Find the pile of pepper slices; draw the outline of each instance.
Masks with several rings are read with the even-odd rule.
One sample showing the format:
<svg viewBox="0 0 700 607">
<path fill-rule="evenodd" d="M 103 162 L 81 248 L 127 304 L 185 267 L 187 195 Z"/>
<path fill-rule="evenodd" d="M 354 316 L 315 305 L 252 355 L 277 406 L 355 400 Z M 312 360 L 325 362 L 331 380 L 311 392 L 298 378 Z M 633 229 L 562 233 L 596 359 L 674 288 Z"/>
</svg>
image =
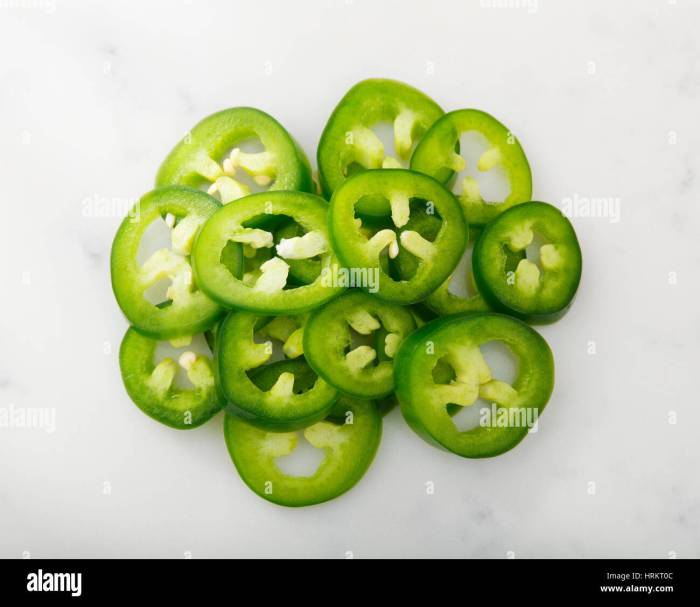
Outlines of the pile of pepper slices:
<svg viewBox="0 0 700 607">
<path fill-rule="evenodd" d="M 142 197 L 117 231 L 110 258 L 114 296 L 131 324 L 120 347 L 120 366 L 126 390 L 136 405 L 154 419 L 180 430 L 197 427 L 225 408 L 225 444 L 244 483 L 264 499 L 286 506 L 310 505 L 331 499 L 350 489 L 369 468 L 381 439 L 382 417 L 398 403 L 408 424 L 428 442 L 467 458 L 500 455 L 520 442 L 550 397 L 555 379 L 552 353 L 544 339 L 526 323 L 550 322 L 567 311 L 579 285 L 582 264 L 580 247 L 571 223 L 553 205 L 532 201 L 531 169 L 520 143 L 506 127 L 483 111 L 467 109 L 446 113 L 424 93 L 397 81 L 373 79 L 358 83 L 342 99 L 326 124 L 318 148 L 318 185 L 303 150 L 278 121 L 260 110 L 244 107 L 228 109 L 203 119 L 171 152 L 158 171 L 155 189 Z M 316 471 L 301 477 L 283 472 L 278 461 L 293 452 L 302 437 L 325 454 Z M 494 376 L 480 348 L 493 341 L 505 344 L 517 361 L 517 375 L 511 383 Z M 462 431 L 452 420 L 458 411 L 486 401 L 500 414 Z M 496 170 L 507 179 L 509 192 L 501 201 L 484 200 L 479 177 Z M 153 222 L 165 222 L 171 244 L 144 256 L 142 240 Z M 485 146 L 474 167 L 468 166 L 459 149 L 463 136 L 476 134 Z M 455 294 L 450 284 L 461 260 L 471 254 L 468 295 Z M 394 149 L 389 151 L 377 134 L 379 125 L 392 124 Z M 203 333 L 212 356 L 195 352 L 192 339 Z M 177 355 L 155 360 L 160 342 L 168 342 Z"/>
</svg>

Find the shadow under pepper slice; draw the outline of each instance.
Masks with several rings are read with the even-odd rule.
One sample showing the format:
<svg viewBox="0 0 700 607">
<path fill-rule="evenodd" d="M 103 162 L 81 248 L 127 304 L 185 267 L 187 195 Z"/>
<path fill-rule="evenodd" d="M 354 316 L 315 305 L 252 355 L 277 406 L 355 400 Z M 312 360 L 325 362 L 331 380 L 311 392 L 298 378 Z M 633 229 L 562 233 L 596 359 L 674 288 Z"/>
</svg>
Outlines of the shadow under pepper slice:
<svg viewBox="0 0 700 607">
<path fill-rule="evenodd" d="M 288 190 L 311 191 L 313 186 L 309 162 L 298 144 L 279 122 L 264 112 L 251 107 L 239 107 L 221 111 L 205 118 L 192 128 L 185 139 L 176 145 L 160 167 L 156 180 L 156 185 L 183 185 L 207 190 L 225 204 L 251 193 L 250 181 L 257 187 L 273 190 Z M 238 146 L 251 139 L 260 140 L 264 151 L 248 153 L 241 150 Z M 240 180 L 241 172 L 247 176 Z"/>
<path fill-rule="evenodd" d="M 454 196 L 435 180 L 424 175 L 403 169 L 388 169 L 363 172 L 345 181 L 335 192 L 330 203 L 329 221 L 333 248 L 347 268 L 364 268 L 378 275 L 377 297 L 394 303 L 411 304 L 423 300 L 449 276 L 456 266 L 464 250 L 468 235 L 468 229 Z M 363 231 L 363 220 L 356 216 L 356 204 L 366 195 L 383 198 L 395 229 L 382 229 L 370 237 Z M 398 256 L 403 247 L 418 259 L 415 271 L 409 280 L 394 280 L 380 260 L 386 250 L 390 260 Z M 423 208 L 441 221 L 433 241 L 426 239 L 417 231 L 407 228 L 416 208 Z"/>
<path fill-rule="evenodd" d="M 157 341 L 142 335 L 133 328 L 129 328 L 124 337 L 120 348 L 119 359 L 122 378 L 128 394 L 133 402 L 145 413 L 157 421 L 177 429 L 188 429 L 200 426 L 222 409 L 224 401 L 215 384 L 214 372 L 209 358 L 190 351 L 184 351 L 177 362 L 170 358 L 165 358 L 156 365 L 154 361 Z M 179 388 L 173 384 L 179 366 L 186 370 L 188 378 L 193 387 L 189 389 Z"/>
<path fill-rule="evenodd" d="M 341 397 L 326 420 L 318 422 L 303 429 L 304 438 L 315 447 L 324 451 L 326 455 L 318 468 L 311 476 L 292 476 L 281 471 L 276 462 L 277 458 L 292 454 L 300 437 L 297 432 L 278 433 L 261 430 L 232 415 L 226 415 L 224 430 L 227 447 L 233 462 L 243 481 L 257 494 L 265 500 L 284 506 L 297 507 L 316 504 L 330 500 L 348 491 L 364 476 L 374 458 L 381 439 L 382 421 L 374 403 Z"/>
<path fill-rule="evenodd" d="M 327 220 L 328 205 L 320 197 L 302 192 L 283 192 L 277 191 L 250 195 L 232 205 L 224 206 L 207 221 L 194 244 L 192 258 L 195 275 L 202 290 L 225 307 L 242 309 L 263 314 L 291 314 L 305 311 L 318 306 L 341 293 L 344 289 L 325 281 L 322 271 L 310 284 L 296 286 L 288 285 L 289 265 L 285 260 L 318 258 L 322 269 L 338 265 L 329 243 Z M 271 249 L 276 253 L 253 271 L 247 271 L 242 278 L 233 275 L 222 261 L 221 254 L 230 243 L 243 244 L 248 250 Z M 262 217 L 291 218 L 305 231 L 304 235 L 282 240 L 275 245 L 273 232 L 258 227 Z"/>
<path fill-rule="evenodd" d="M 111 254 L 111 275 L 113 291 L 120 307 L 130 322 L 141 332 L 155 339 L 166 339 L 203 332 L 212 327 L 224 311 L 219 305 L 198 289 L 190 263 L 192 243 L 201 227 L 221 206 L 217 201 L 203 192 L 181 187 L 165 187 L 153 191 L 143 196 L 136 206 L 136 212 L 124 219 L 114 239 Z M 141 265 L 138 260 L 138 252 L 144 234 L 151 222 L 165 219 L 171 230 L 172 249 L 159 249 Z M 165 301 L 155 304 L 148 301 L 145 295 L 150 287 L 165 279 L 170 281 Z M 242 270 L 242 254 L 239 244 L 230 248 L 226 272 L 240 274 Z"/>
<path fill-rule="evenodd" d="M 527 320 L 547 322 L 557 319 L 564 314 L 572 302 L 580 281 L 582 269 L 582 259 L 580 247 L 573 226 L 558 208 L 543 202 L 529 202 L 517 206 L 505 212 L 486 227 L 475 245 L 473 257 L 473 269 L 476 282 L 481 293 L 495 308 Z M 525 250 L 533 247 L 537 249 L 531 260 L 525 256 Z M 523 255 L 516 265 L 509 262 L 514 254 Z"/>
<path fill-rule="evenodd" d="M 393 358 L 400 344 L 415 328 L 415 320 L 408 309 L 384 302 L 361 291 L 353 291 L 331 302 L 311 314 L 304 328 L 304 352 L 308 362 L 317 373 L 342 392 L 357 398 L 374 399 L 389 395 L 394 389 Z M 352 332 L 368 338 L 383 329 L 385 333 L 381 343 L 372 342 L 361 345 L 353 345 Z"/>
<path fill-rule="evenodd" d="M 435 122 L 419 143 L 411 159 L 411 169 L 427 174 L 446 184 L 458 173 L 466 169 L 466 162 L 459 152 L 461 134 L 474 131 L 484 136 L 490 146 L 480 157 L 477 164 L 479 174 L 500 166 L 506 171 L 511 191 L 504 200 L 499 202 L 486 201 L 482 196 L 478 180 L 471 176 L 466 176 L 453 190 L 459 201 L 469 224 L 484 225 L 508 208 L 531 199 L 532 191 L 532 182 L 530 166 L 520 143 L 506 127 L 487 113 L 472 108 L 450 112 Z"/>
<path fill-rule="evenodd" d="M 231 312 L 219 326 L 216 338 L 216 369 L 219 385 L 228 402 L 226 410 L 263 429 L 274 431 L 290 431 L 307 426 L 325 417 L 338 397 L 337 390 L 320 377 L 314 377 L 314 382 L 310 381 L 309 368 L 303 361 L 303 320 L 297 317 L 279 317 L 271 319 L 244 312 Z M 300 359 L 284 366 L 278 363 L 270 370 L 263 366 L 273 357 L 272 341 L 261 343 L 256 342 L 256 333 L 261 330 L 268 336 L 284 342 L 283 352 L 291 359 Z"/>
<path fill-rule="evenodd" d="M 484 312 L 444 317 L 429 323 L 411 335 L 400 348 L 395 363 L 397 394 L 403 415 L 411 427 L 428 442 L 464 457 L 479 458 L 498 455 L 516 446 L 527 434 L 531 423 L 536 421 L 549 399 L 554 386 L 554 365 L 551 351 L 543 338 L 529 326 L 516 319 L 498 314 Z M 517 375 L 512 384 L 494 378 L 479 348 L 488 341 L 500 341 L 507 345 L 518 359 Z M 459 431 L 452 420 L 455 408 L 476 406 L 479 398 L 496 404 L 497 416 L 467 431 Z"/>
<path fill-rule="evenodd" d="M 400 160 L 407 164 L 415 144 L 434 122 L 443 114 L 443 110 L 431 99 L 419 90 L 398 81 L 382 79 L 369 79 L 360 82 L 350 89 L 335 108 L 324 129 L 318 147 L 317 157 L 320 181 L 324 193 L 328 198 L 344 180 L 358 170 L 384 168 L 398 168 L 402 166 Z M 371 128 L 380 123 L 391 123 L 393 127 L 396 158 L 386 151 L 383 144 Z"/>
</svg>

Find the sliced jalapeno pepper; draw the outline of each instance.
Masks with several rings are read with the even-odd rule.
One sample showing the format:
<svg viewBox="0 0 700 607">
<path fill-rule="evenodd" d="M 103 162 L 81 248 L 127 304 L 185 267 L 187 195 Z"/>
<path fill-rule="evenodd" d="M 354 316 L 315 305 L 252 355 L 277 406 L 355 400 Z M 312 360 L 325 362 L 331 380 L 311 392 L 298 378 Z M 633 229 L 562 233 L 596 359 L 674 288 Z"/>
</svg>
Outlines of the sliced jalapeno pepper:
<svg viewBox="0 0 700 607">
<path fill-rule="evenodd" d="M 206 190 L 225 204 L 249 194 L 252 186 L 274 190 L 290 190 L 311 191 L 313 185 L 308 160 L 299 146 L 281 124 L 264 112 L 250 107 L 238 107 L 219 112 L 205 118 L 192 129 L 185 139 L 176 145 L 160 167 L 156 180 L 156 185 L 183 185 Z M 242 151 L 240 145 L 252 139 L 259 140 L 264 151 L 249 153 Z"/>
<path fill-rule="evenodd" d="M 226 307 L 233 307 L 263 314 L 291 314 L 311 309 L 338 295 L 344 288 L 329 284 L 321 274 L 310 284 L 292 287 L 286 284 L 290 268 L 285 259 L 319 259 L 322 267 L 338 266 L 328 241 L 327 214 L 328 206 L 324 200 L 314 195 L 300 192 L 282 192 L 278 191 L 250 195 L 233 205 L 224 206 L 207 221 L 194 245 L 192 254 L 193 266 L 197 282 L 203 291 Z M 276 254 L 253 271 L 249 271 L 241 278 L 233 275 L 222 261 L 222 253 L 232 243 L 243 243 L 247 250 L 275 248 Z M 258 227 L 261 217 L 286 217 L 293 219 L 306 233 L 302 236 L 282 240 L 275 246 L 273 233 Z"/>
<path fill-rule="evenodd" d="M 317 504 L 334 498 L 351 489 L 362 477 L 368 469 L 380 443 L 382 427 L 381 417 L 372 401 L 360 401 L 342 397 L 336 404 L 330 417 L 303 429 L 303 436 L 313 446 L 325 452 L 325 457 L 315 472 L 310 476 L 294 476 L 282 473 L 275 460 L 293 453 L 299 439 L 299 433 L 274 433 L 259 429 L 232 415 L 226 416 L 224 433 L 229 453 L 238 472 L 245 483 L 259 496 L 276 504 L 293 507 Z"/>
<path fill-rule="evenodd" d="M 279 365 L 261 377 L 263 366 L 273 355 L 272 342 L 258 343 L 254 340 L 260 328 L 267 336 L 284 342 L 283 351 L 288 358 L 295 359 L 303 355 L 303 332 L 302 319 L 298 317 L 279 317 L 272 319 L 245 312 L 232 312 L 222 322 L 217 333 L 216 370 L 221 389 L 228 401 L 227 411 L 244 418 L 251 423 L 266 430 L 277 431 L 290 431 L 307 426 L 325 417 L 338 397 L 337 390 L 320 377 L 310 383 L 308 367 L 299 365 L 284 367 Z M 269 386 L 269 381 L 273 376 L 275 381 Z"/>
<path fill-rule="evenodd" d="M 221 307 L 197 288 L 190 263 L 190 254 L 193 240 L 203 224 L 221 206 L 217 201 L 203 192 L 181 187 L 167 187 L 155 190 L 143 196 L 137 204 L 138 213 L 124 219 L 114 239 L 111 254 L 111 269 L 112 287 L 119 305 L 130 322 L 141 332 L 155 339 L 165 339 L 202 332 L 212 327 L 223 312 Z M 172 249 L 163 248 L 155 252 L 140 266 L 137 253 L 143 236 L 150 223 L 162 218 L 171 228 Z M 164 302 L 151 303 L 144 297 L 149 288 L 164 279 L 171 281 Z M 242 272 L 242 254 L 239 245 L 229 247 L 226 262 L 229 274 Z"/>
<path fill-rule="evenodd" d="M 321 187 L 328 198 L 346 178 L 363 169 L 396 168 L 402 166 L 399 159 L 407 163 L 415 144 L 428 129 L 443 113 L 442 109 L 431 99 L 413 87 L 397 81 L 378 79 L 369 79 L 356 84 L 343 98 L 336 107 L 324 129 L 319 143 L 317 155 Z M 371 128 L 381 122 L 388 122 L 393 124 L 396 157 L 386 153 L 382 142 Z"/>
<path fill-rule="evenodd" d="M 552 353 L 544 339 L 527 325 L 513 318 L 493 313 L 470 313 L 437 319 L 412 334 L 399 349 L 395 364 L 397 393 L 403 415 L 411 427 L 428 442 L 464 457 L 475 458 L 495 456 L 513 448 L 522 440 L 545 406 L 552 392 L 554 381 L 554 370 Z M 480 349 L 483 344 L 494 340 L 504 342 L 518 359 L 518 372 L 512 385 L 493 377 Z M 495 404 L 497 414 L 482 418 L 478 427 L 460 433 L 451 418 L 455 407 L 473 407 L 479 398 Z"/>
<path fill-rule="evenodd" d="M 529 202 L 510 209 L 487 226 L 475 245 L 473 259 L 474 274 L 479 290 L 494 307 L 527 320 L 538 321 L 551 321 L 561 316 L 572 303 L 580 281 L 582 269 L 582 259 L 580 247 L 573 226 L 558 208 L 543 202 Z M 532 259 L 523 258 L 515 265 L 509 262 L 514 254 L 522 254 L 533 246 L 537 249 Z"/>
<path fill-rule="evenodd" d="M 405 304 L 415 303 L 425 298 L 451 274 L 460 259 L 468 237 L 468 231 L 460 209 L 453 195 L 436 181 L 424 175 L 401 169 L 389 169 L 363 172 L 346 181 L 337 189 L 331 200 L 329 219 L 333 248 L 347 268 L 365 268 L 378 276 L 377 296 L 391 302 Z M 362 220 L 356 217 L 356 204 L 367 195 L 384 199 L 386 213 L 390 214 L 396 230 L 382 229 L 370 238 L 363 231 Z M 390 259 L 398 256 L 402 247 L 419 259 L 413 276 L 406 280 L 394 280 L 386 270 L 381 261 L 382 253 L 387 250 Z M 440 226 L 434 239 L 430 241 L 417 232 L 406 228 L 412 214 L 424 210 L 440 218 Z"/>
<path fill-rule="evenodd" d="M 171 358 L 165 358 L 156 365 L 153 361 L 158 341 L 142 335 L 132 328 L 128 328 L 120 348 L 119 359 L 122 377 L 127 392 L 132 400 L 141 410 L 154 419 L 171 427 L 179 429 L 188 429 L 202 425 L 223 407 L 223 399 L 216 387 L 213 369 L 208 358 L 189 351 L 183 352 L 177 363 Z M 178 365 L 185 369 L 193 388 L 189 389 L 178 388 L 173 384 L 178 370 Z"/>
<path fill-rule="evenodd" d="M 311 367 L 329 383 L 345 393 L 358 398 L 373 399 L 388 395 L 394 388 L 393 357 L 400 344 L 415 327 L 415 323 L 410 312 L 404 308 L 384 302 L 361 291 L 352 291 L 337 299 L 311 314 L 304 329 L 304 353 Z M 364 344 L 355 346 L 352 342 L 351 329 L 361 336 L 370 336 L 383 327 L 387 332 L 381 344 Z"/>
<path fill-rule="evenodd" d="M 448 183 L 453 176 L 467 168 L 464 158 L 459 154 L 460 136 L 464 133 L 476 131 L 485 137 L 490 147 L 479 158 L 476 168 L 480 174 L 500 166 L 504 169 L 509 181 L 510 192 L 502 202 L 488 202 L 482 197 L 478 180 L 472 175 L 468 175 L 453 189 L 463 209 L 469 224 L 484 225 L 506 209 L 531 199 L 532 183 L 530 166 L 521 145 L 508 129 L 493 117 L 479 110 L 467 109 L 449 112 L 436 121 L 420 142 L 411 159 L 411 169 L 433 176 L 443 183 Z"/>
</svg>

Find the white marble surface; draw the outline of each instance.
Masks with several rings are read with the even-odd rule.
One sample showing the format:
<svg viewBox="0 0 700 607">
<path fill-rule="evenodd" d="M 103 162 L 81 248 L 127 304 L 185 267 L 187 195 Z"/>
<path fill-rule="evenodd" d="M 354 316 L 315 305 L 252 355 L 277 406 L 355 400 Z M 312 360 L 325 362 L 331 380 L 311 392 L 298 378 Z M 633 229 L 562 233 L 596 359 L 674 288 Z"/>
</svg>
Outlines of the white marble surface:
<svg viewBox="0 0 700 607">
<path fill-rule="evenodd" d="M 700 2 L 688 0 L 588 1 L 535 0 L 521 8 L 496 8 L 499 3 L 339 0 L 303 2 L 112 2 L 12 0 L 0 3 L 0 277 L 0 409 L 54 408 L 56 430 L 0 427 L 0 557 L 156 556 L 171 557 L 275 556 L 298 557 L 446 556 L 451 557 L 700 557 L 699 397 L 696 385 L 700 318 L 698 278 L 700 107 Z M 397 411 L 389 416 L 377 461 L 357 488 L 337 501 L 304 510 L 285 510 L 258 499 L 238 479 L 224 447 L 221 415 L 204 428 L 182 434 L 152 422 L 131 405 L 121 386 L 116 352 L 126 326 L 109 289 L 108 252 L 119 218 L 93 216 L 106 200 L 116 208 L 148 190 L 165 152 L 200 118 L 216 110 L 241 104 L 260 106 L 281 120 L 313 157 L 318 136 L 333 105 L 351 84 L 370 75 L 400 78 L 425 90 L 446 108 L 479 107 L 496 115 L 518 133 L 533 167 L 535 197 L 557 203 L 576 196 L 620 199 L 620 218 L 574 218 L 584 253 L 585 272 L 576 305 L 564 320 L 541 330 L 556 354 L 557 386 L 537 433 L 502 458 L 470 462 L 429 447 L 407 428 Z"/>
</svg>

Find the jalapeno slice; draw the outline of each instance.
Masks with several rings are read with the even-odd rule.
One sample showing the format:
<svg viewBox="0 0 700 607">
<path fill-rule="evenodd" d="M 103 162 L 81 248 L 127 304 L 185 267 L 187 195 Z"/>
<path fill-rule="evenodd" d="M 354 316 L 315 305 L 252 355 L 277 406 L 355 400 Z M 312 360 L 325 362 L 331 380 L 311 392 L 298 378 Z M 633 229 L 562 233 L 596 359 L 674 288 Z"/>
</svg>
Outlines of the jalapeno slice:
<svg viewBox="0 0 700 607">
<path fill-rule="evenodd" d="M 183 352 L 176 361 L 168 357 L 155 364 L 154 358 L 158 341 L 142 335 L 133 328 L 129 328 L 124 337 L 120 348 L 119 359 L 123 382 L 130 398 L 142 411 L 157 421 L 177 429 L 190 429 L 201 425 L 222 409 L 224 401 L 216 387 L 213 369 L 209 358 L 189 350 Z M 174 382 L 178 371 L 178 366 L 184 368 L 192 388 L 183 388 L 176 386 Z M 178 345 L 189 345 L 184 338 Z"/>
<path fill-rule="evenodd" d="M 411 169 L 427 174 L 446 184 L 458 173 L 468 168 L 464 158 L 459 154 L 461 134 L 475 131 L 485 138 L 488 146 L 478 160 L 474 175 L 468 174 L 452 188 L 463 209 L 469 224 L 484 225 L 508 208 L 531 199 L 532 191 L 532 182 L 530 166 L 520 143 L 506 127 L 487 113 L 471 108 L 448 113 L 436 121 L 420 142 L 411 159 Z M 486 201 L 482 196 L 477 176 L 499 167 L 503 169 L 508 179 L 510 190 L 504 200 L 496 202 Z"/>
<path fill-rule="evenodd" d="M 551 321 L 564 314 L 572 302 L 580 281 L 582 269 L 582 259 L 580 247 L 573 226 L 557 207 L 541 202 L 529 202 L 517 206 L 504 213 L 486 227 L 474 248 L 473 263 L 474 275 L 479 289 L 491 304 L 498 309 L 530 321 Z M 516 265 L 511 262 L 513 254 L 522 254 L 532 250 L 531 259 L 523 256 Z"/>
<path fill-rule="evenodd" d="M 516 319 L 498 314 L 485 312 L 444 317 L 427 324 L 409 337 L 399 349 L 395 364 L 398 397 L 403 415 L 411 427 L 427 441 L 463 457 L 478 458 L 498 455 L 516 446 L 525 436 L 548 402 L 554 383 L 554 368 L 551 350 L 543 338 L 529 326 Z M 518 359 L 517 375 L 512 384 L 494 378 L 479 348 L 490 341 L 504 342 Z M 496 415 L 483 415 L 478 426 L 466 431 L 459 431 L 452 420 L 453 408 L 475 406 L 479 398 L 494 404 Z"/>
<path fill-rule="evenodd" d="M 303 317 L 279 317 L 272 319 L 245 312 L 231 312 L 220 325 L 216 337 L 216 369 L 220 387 L 228 402 L 227 411 L 245 419 L 252 424 L 264 429 L 274 431 L 290 431 L 307 426 L 325 417 L 338 397 L 337 390 L 320 377 L 310 381 L 309 368 L 302 365 L 303 357 L 297 365 L 277 366 L 261 375 L 265 365 L 274 354 L 272 338 L 284 343 L 283 352 L 289 359 L 297 359 L 303 355 Z M 262 343 L 255 341 L 260 332 L 268 340 Z"/>
<path fill-rule="evenodd" d="M 239 107 L 218 112 L 201 120 L 169 154 L 160 168 L 156 180 L 156 185 L 183 185 L 205 190 L 225 204 L 249 194 L 254 189 L 311 191 L 313 186 L 309 163 L 301 148 L 279 122 L 264 112 L 251 107 Z M 251 152 L 242 151 L 241 145 L 256 139 L 263 147 L 263 151 Z"/>
<path fill-rule="evenodd" d="M 332 413 L 327 419 L 308 426 L 300 432 L 276 433 L 259 429 L 232 415 L 227 415 L 224 428 L 226 444 L 233 463 L 244 482 L 257 494 L 264 499 L 280 505 L 294 507 L 312 505 L 330 500 L 348 491 L 364 476 L 374 458 L 381 439 L 382 423 L 381 417 L 372 401 L 360 401 L 342 397 L 335 406 Z M 282 471 L 278 464 L 278 459 L 292 453 L 297 446 L 301 434 L 313 446 L 324 451 L 324 458 L 315 472 L 309 476 L 293 476 Z"/>
<path fill-rule="evenodd" d="M 403 169 L 388 169 L 363 172 L 344 182 L 336 191 L 331 199 L 329 219 L 333 248 L 345 266 L 351 269 L 365 269 L 377 276 L 376 296 L 394 303 L 409 304 L 423 300 L 451 274 L 460 259 L 468 237 L 468 231 L 460 209 L 453 195 L 433 179 L 424 175 Z M 366 196 L 384 200 L 386 214 L 391 216 L 395 229 L 382 229 L 369 238 L 363 229 L 363 220 L 356 216 L 356 205 Z M 396 258 L 403 248 L 419 259 L 413 277 L 406 280 L 394 280 L 380 261 L 386 250 L 390 259 Z M 440 226 L 433 240 L 428 240 L 415 230 L 407 229 L 411 216 L 419 211 L 433 214 L 440 219 Z"/>
<path fill-rule="evenodd" d="M 112 285 L 118 304 L 128 319 L 140 332 L 155 339 L 165 339 L 202 332 L 212 327 L 223 312 L 220 306 L 202 292 L 193 278 L 190 257 L 193 240 L 203 224 L 220 208 L 220 204 L 206 193 L 182 187 L 167 187 L 155 190 L 143 196 L 137 204 L 137 212 L 124 219 L 114 239 L 111 254 L 111 273 Z M 172 249 L 159 249 L 140 265 L 138 257 L 139 249 L 144 234 L 151 222 L 164 219 L 171 230 Z M 239 244 L 229 248 L 226 261 L 229 274 L 242 272 L 242 255 Z M 171 281 L 163 301 L 152 303 L 146 299 L 147 290 L 163 280 Z"/>
<path fill-rule="evenodd" d="M 415 327 L 415 323 L 410 312 L 404 308 L 384 302 L 361 291 L 354 291 L 344 295 L 311 314 L 304 329 L 304 353 L 309 363 L 318 374 L 342 392 L 358 398 L 374 399 L 389 395 L 394 389 L 393 358 L 399 346 Z M 382 329 L 387 330 L 381 343 L 372 342 L 372 335 Z M 352 331 L 368 343 L 353 344 Z"/>
<path fill-rule="evenodd" d="M 298 286 L 288 285 L 289 265 L 285 260 L 319 260 L 321 267 L 337 267 L 338 263 L 330 247 L 327 223 L 328 206 L 324 200 L 312 194 L 277 191 L 250 195 L 234 204 L 224 206 L 206 222 L 194 245 L 192 254 L 193 266 L 198 284 L 211 298 L 223 305 L 269 315 L 297 313 L 311 309 L 338 295 L 343 289 L 326 280 L 322 271 L 311 283 Z M 232 274 L 222 259 L 222 253 L 233 243 L 244 244 L 247 251 L 272 248 L 276 254 L 257 267 L 248 271 L 240 278 Z M 282 240 L 275 245 L 273 233 L 259 227 L 261 218 L 292 219 L 305 231 L 304 235 Z"/>
<path fill-rule="evenodd" d="M 381 79 L 369 79 L 359 83 L 349 90 L 336 107 L 324 129 L 319 143 L 317 156 L 321 186 L 325 195 L 329 197 L 344 180 L 356 172 L 366 169 L 391 168 L 406 166 L 416 143 L 428 129 L 443 113 L 442 109 L 430 98 L 415 88 L 397 81 Z M 395 151 L 387 153 L 382 142 L 371 128 L 383 122 L 393 123 Z"/>
</svg>

